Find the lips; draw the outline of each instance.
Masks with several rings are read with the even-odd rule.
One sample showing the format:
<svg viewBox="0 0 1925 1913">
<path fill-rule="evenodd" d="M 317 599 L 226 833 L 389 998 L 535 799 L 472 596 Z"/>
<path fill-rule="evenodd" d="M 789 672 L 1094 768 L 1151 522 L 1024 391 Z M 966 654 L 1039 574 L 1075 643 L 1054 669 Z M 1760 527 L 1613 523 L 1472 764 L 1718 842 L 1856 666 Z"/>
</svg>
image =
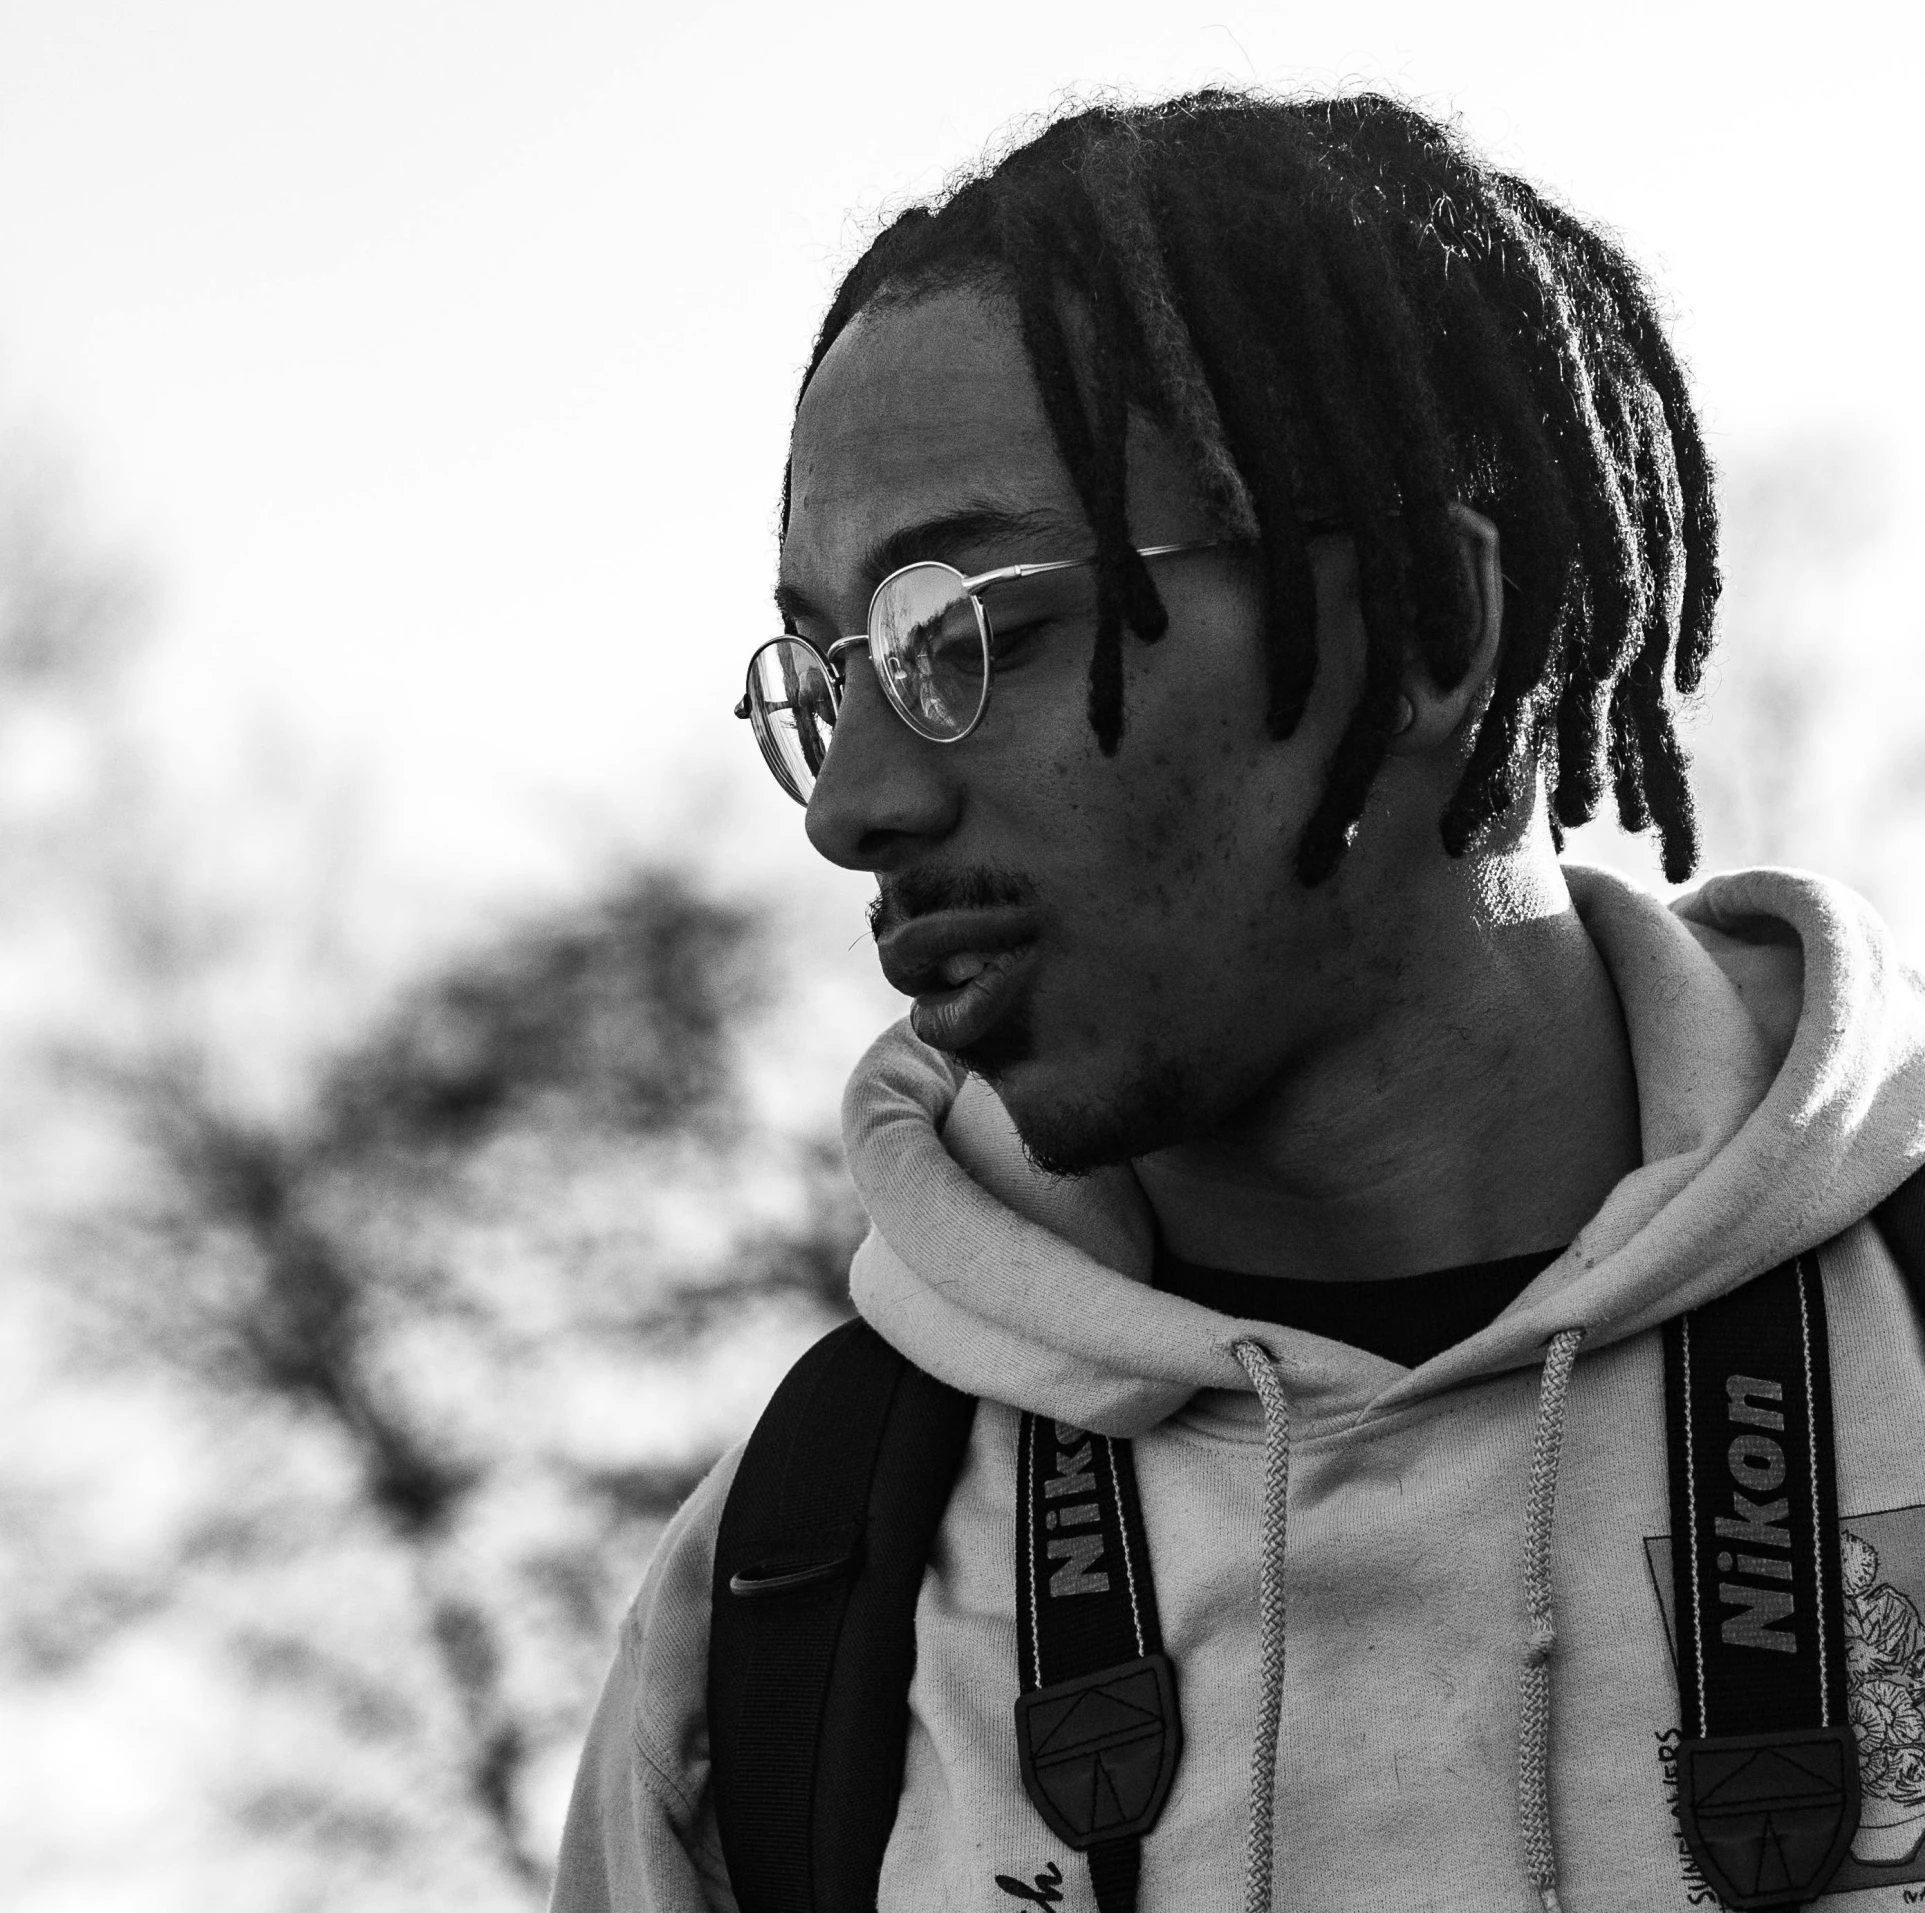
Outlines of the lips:
<svg viewBox="0 0 1925 1913">
<path fill-rule="evenodd" d="M 1034 909 L 1013 906 L 942 911 L 919 917 L 886 933 L 879 943 L 880 964 L 891 986 L 916 1000 L 910 1019 L 918 1037 L 936 1047 L 954 1052 L 980 1040 L 1007 1011 L 1029 966 L 1040 924 Z"/>
</svg>

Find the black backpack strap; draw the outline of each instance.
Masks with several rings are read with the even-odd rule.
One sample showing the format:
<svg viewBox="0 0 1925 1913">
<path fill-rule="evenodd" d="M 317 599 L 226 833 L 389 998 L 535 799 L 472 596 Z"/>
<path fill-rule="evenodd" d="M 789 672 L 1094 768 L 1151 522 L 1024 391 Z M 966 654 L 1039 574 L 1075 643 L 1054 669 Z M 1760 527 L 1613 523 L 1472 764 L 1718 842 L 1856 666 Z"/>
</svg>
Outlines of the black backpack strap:
<svg viewBox="0 0 1925 1913">
<path fill-rule="evenodd" d="M 1808 1253 L 1665 1325 L 1664 1344 L 1677 1649 L 1683 1736 L 1679 1749 L 1679 1823 L 1698 1865 L 1726 1905 L 1734 1909 L 1798 1908 L 1817 1898 L 1842 1862 L 1860 1819 L 1858 1750 L 1846 1711 L 1845 1641 L 1825 1296 L 1816 1257 Z"/>
<path fill-rule="evenodd" d="M 1918 1171 L 1873 1210 L 1872 1218 L 1903 1277 L 1917 1318 L 1925 1324 L 1925 1170 Z"/>
<path fill-rule="evenodd" d="M 742 1913 L 857 1913 L 873 1907 L 902 1788 L 915 1645 L 914 1614 L 923 1574 L 968 1445 L 976 1401 L 919 1370 L 861 1321 L 833 1330 L 805 1354 L 780 1385 L 743 1452 L 719 1525 L 712 1593 L 708 1713 L 715 1810 L 732 1886 Z"/>
</svg>

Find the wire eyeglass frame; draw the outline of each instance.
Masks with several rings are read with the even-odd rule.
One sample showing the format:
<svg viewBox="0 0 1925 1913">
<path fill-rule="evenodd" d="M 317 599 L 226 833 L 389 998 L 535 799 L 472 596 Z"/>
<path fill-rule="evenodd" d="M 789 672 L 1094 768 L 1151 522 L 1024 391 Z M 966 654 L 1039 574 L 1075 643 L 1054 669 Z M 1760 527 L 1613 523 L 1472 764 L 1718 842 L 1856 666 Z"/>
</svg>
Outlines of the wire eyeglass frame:
<svg viewBox="0 0 1925 1913">
<path fill-rule="evenodd" d="M 847 654 L 865 646 L 885 700 L 912 732 L 938 745 L 961 743 L 977 729 L 988 709 L 994 677 L 993 629 L 981 594 L 999 585 L 1094 566 L 1093 557 L 1014 564 L 970 576 L 941 561 L 925 560 L 898 568 L 882 580 L 871 595 L 866 631 L 840 638 L 824 648 L 794 631 L 765 641 L 750 656 L 744 693 L 733 709 L 736 718 L 750 720 L 765 763 L 788 794 L 806 806 L 822 764 L 808 764 L 809 746 L 803 743 L 804 765 L 791 767 L 775 729 L 774 713 L 794 709 L 801 692 L 799 671 L 788 671 L 790 702 L 770 703 L 756 668 L 768 653 L 798 646 L 820 665 L 822 689 L 828 700 L 831 739 L 847 682 Z M 966 601 L 972 607 L 981 684 L 973 710 L 961 725 L 939 729 L 919 716 L 903 686 L 912 673 L 897 655 L 894 672 L 874 639 L 879 609 L 910 574 L 934 572 L 954 581 L 945 609 Z M 1238 546 L 1248 541 L 1218 539 L 1137 547 L 1136 555 L 1146 560 Z M 926 630 L 934 619 L 923 619 L 910 634 Z M 807 770 L 808 788 L 800 786 L 799 769 Z"/>
</svg>

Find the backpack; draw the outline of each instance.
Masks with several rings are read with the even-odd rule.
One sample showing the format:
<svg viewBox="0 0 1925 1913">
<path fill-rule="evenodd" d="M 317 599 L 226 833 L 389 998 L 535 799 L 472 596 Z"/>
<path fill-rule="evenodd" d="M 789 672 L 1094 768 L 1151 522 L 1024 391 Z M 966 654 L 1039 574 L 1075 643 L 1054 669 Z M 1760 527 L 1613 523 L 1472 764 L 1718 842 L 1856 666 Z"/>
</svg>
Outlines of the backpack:
<svg viewBox="0 0 1925 1913">
<path fill-rule="evenodd" d="M 776 1391 L 747 1443 L 719 1524 L 712 1593 L 707 1702 L 715 1808 L 729 1875 L 741 1913 L 872 1913 L 902 1788 L 915 1651 L 914 1614 L 926 1564 L 965 1456 L 977 1402 L 917 1368 L 858 1318 L 833 1329 L 800 1358 Z M 1822 1794 L 1831 1819 L 1812 1836 L 1802 1884 L 1756 1878 L 1755 1849 L 1785 1845 L 1783 1789 L 1771 1797 L 1776 1752 L 1799 1720 L 1794 1703 L 1753 1672 L 1742 1692 L 1752 1715 L 1782 1711 L 1752 1734 L 1697 1741 L 1699 1772 L 1683 1762 L 1679 1810 L 1694 1856 L 1732 1907 L 1792 1907 L 1814 1897 L 1842 1859 L 1857 1825 L 1857 1768 L 1842 1710 L 1842 1653 L 1833 1652 L 1834 1770 Z M 1872 1213 L 1921 1319 L 1925 1322 L 1925 1171 L 1920 1171 Z M 1755 1345 L 1774 1285 L 1762 1277 L 1690 1316 L 1707 1348 L 1721 1331 L 1738 1351 Z M 1692 1441 L 1678 1330 L 1666 1342 L 1674 1511 L 1683 1506 L 1680 1467 Z M 1738 1374 L 1728 1410 L 1733 1421 L 1783 1429 L 1783 1415 Z M 1093 1870 L 1103 1913 L 1135 1903 L 1134 1838 L 1125 1878 Z M 1814 1387 L 1812 1460 L 1829 1455 L 1829 1387 Z M 1160 1808 L 1179 1740 L 1173 1720 L 1151 1763 L 1161 1769 L 1148 1819 Z M 1025 1741 L 1024 1782 L 1043 1817 L 1063 1830 L 1032 1770 Z M 1837 1535 L 1827 1465 L 1814 1531 Z M 1834 1564 L 1829 1613 L 1834 1637 L 1842 1630 Z M 1142 1674 L 1157 1652 L 1104 1672 Z M 1681 1643 L 1688 1584 L 1677 1580 Z M 1693 1538 L 1673 1512 L 1677 1548 Z M 1763 1655 L 1768 1673 L 1788 1657 Z M 1133 1508 L 1120 1508 L 1126 1541 Z M 1133 1481 L 1115 1487 L 1133 1503 Z"/>
</svg>

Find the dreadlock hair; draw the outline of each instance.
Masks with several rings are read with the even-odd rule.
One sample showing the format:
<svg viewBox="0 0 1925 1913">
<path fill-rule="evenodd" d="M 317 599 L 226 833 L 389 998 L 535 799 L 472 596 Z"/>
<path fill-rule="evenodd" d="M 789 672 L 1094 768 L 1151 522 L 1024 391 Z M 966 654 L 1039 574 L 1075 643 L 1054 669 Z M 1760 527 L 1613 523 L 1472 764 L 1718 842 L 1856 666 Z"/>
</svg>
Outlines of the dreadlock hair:
<svg viewBox="0 0 1925 1913">
<path fill-rule="evenodd" d="M 1544 769 L 1556 836 L 1596 815 L 1607 774 L 1625 829 L 1657 828 L 1667 879 L 1683 881 L 1699 855 L 1695 813 L 1666 683 L 1689 695 L 1701 682 L 1720 585 L 1712 472 L 1683 376 L 1642 275 L 1616 246 L 1521 180 L 1484 163 L 1445 125 L 1382 95 L 1287 99 L 1214 88 L 1154 105 L 1098 105 L 1059 119 L 1026 144 L 892 220 L 845 277 L 821 326 L 802 387 L 859 312 L 959 284 L 990 283 L 1010 293 L 1051 432 L 1095 538 L 1097 621 L 1089 678 L 1089 718 L 1103 751 L 1114 753 L 1124 732 L 1122 634 L 1155 643 L 1168 619 L 1127 523 L 1125 443 L 1131 405 L 1171 431 L 1221 529 L 1260 547 L 1269 734 L 1288 738 L 1304 714 L 1319 656 L 1305 520 L 1334 514 L 1355 538 L 1367 642 L 1364 681 L 1295 854 L 1300 881 L 1317 885 L 1341 863 L 1394 732 L 1399 677 L 1413 657 L 1446 689 L 1463 680 L 1475 639 L 1449 508 L 1462 500 L 1499 526 L 1505 563 L 1505 629 L 1491 695 L 1464 772 L 1439 821 L 1445 851 L 1457 857 Z"/>
</svg>

